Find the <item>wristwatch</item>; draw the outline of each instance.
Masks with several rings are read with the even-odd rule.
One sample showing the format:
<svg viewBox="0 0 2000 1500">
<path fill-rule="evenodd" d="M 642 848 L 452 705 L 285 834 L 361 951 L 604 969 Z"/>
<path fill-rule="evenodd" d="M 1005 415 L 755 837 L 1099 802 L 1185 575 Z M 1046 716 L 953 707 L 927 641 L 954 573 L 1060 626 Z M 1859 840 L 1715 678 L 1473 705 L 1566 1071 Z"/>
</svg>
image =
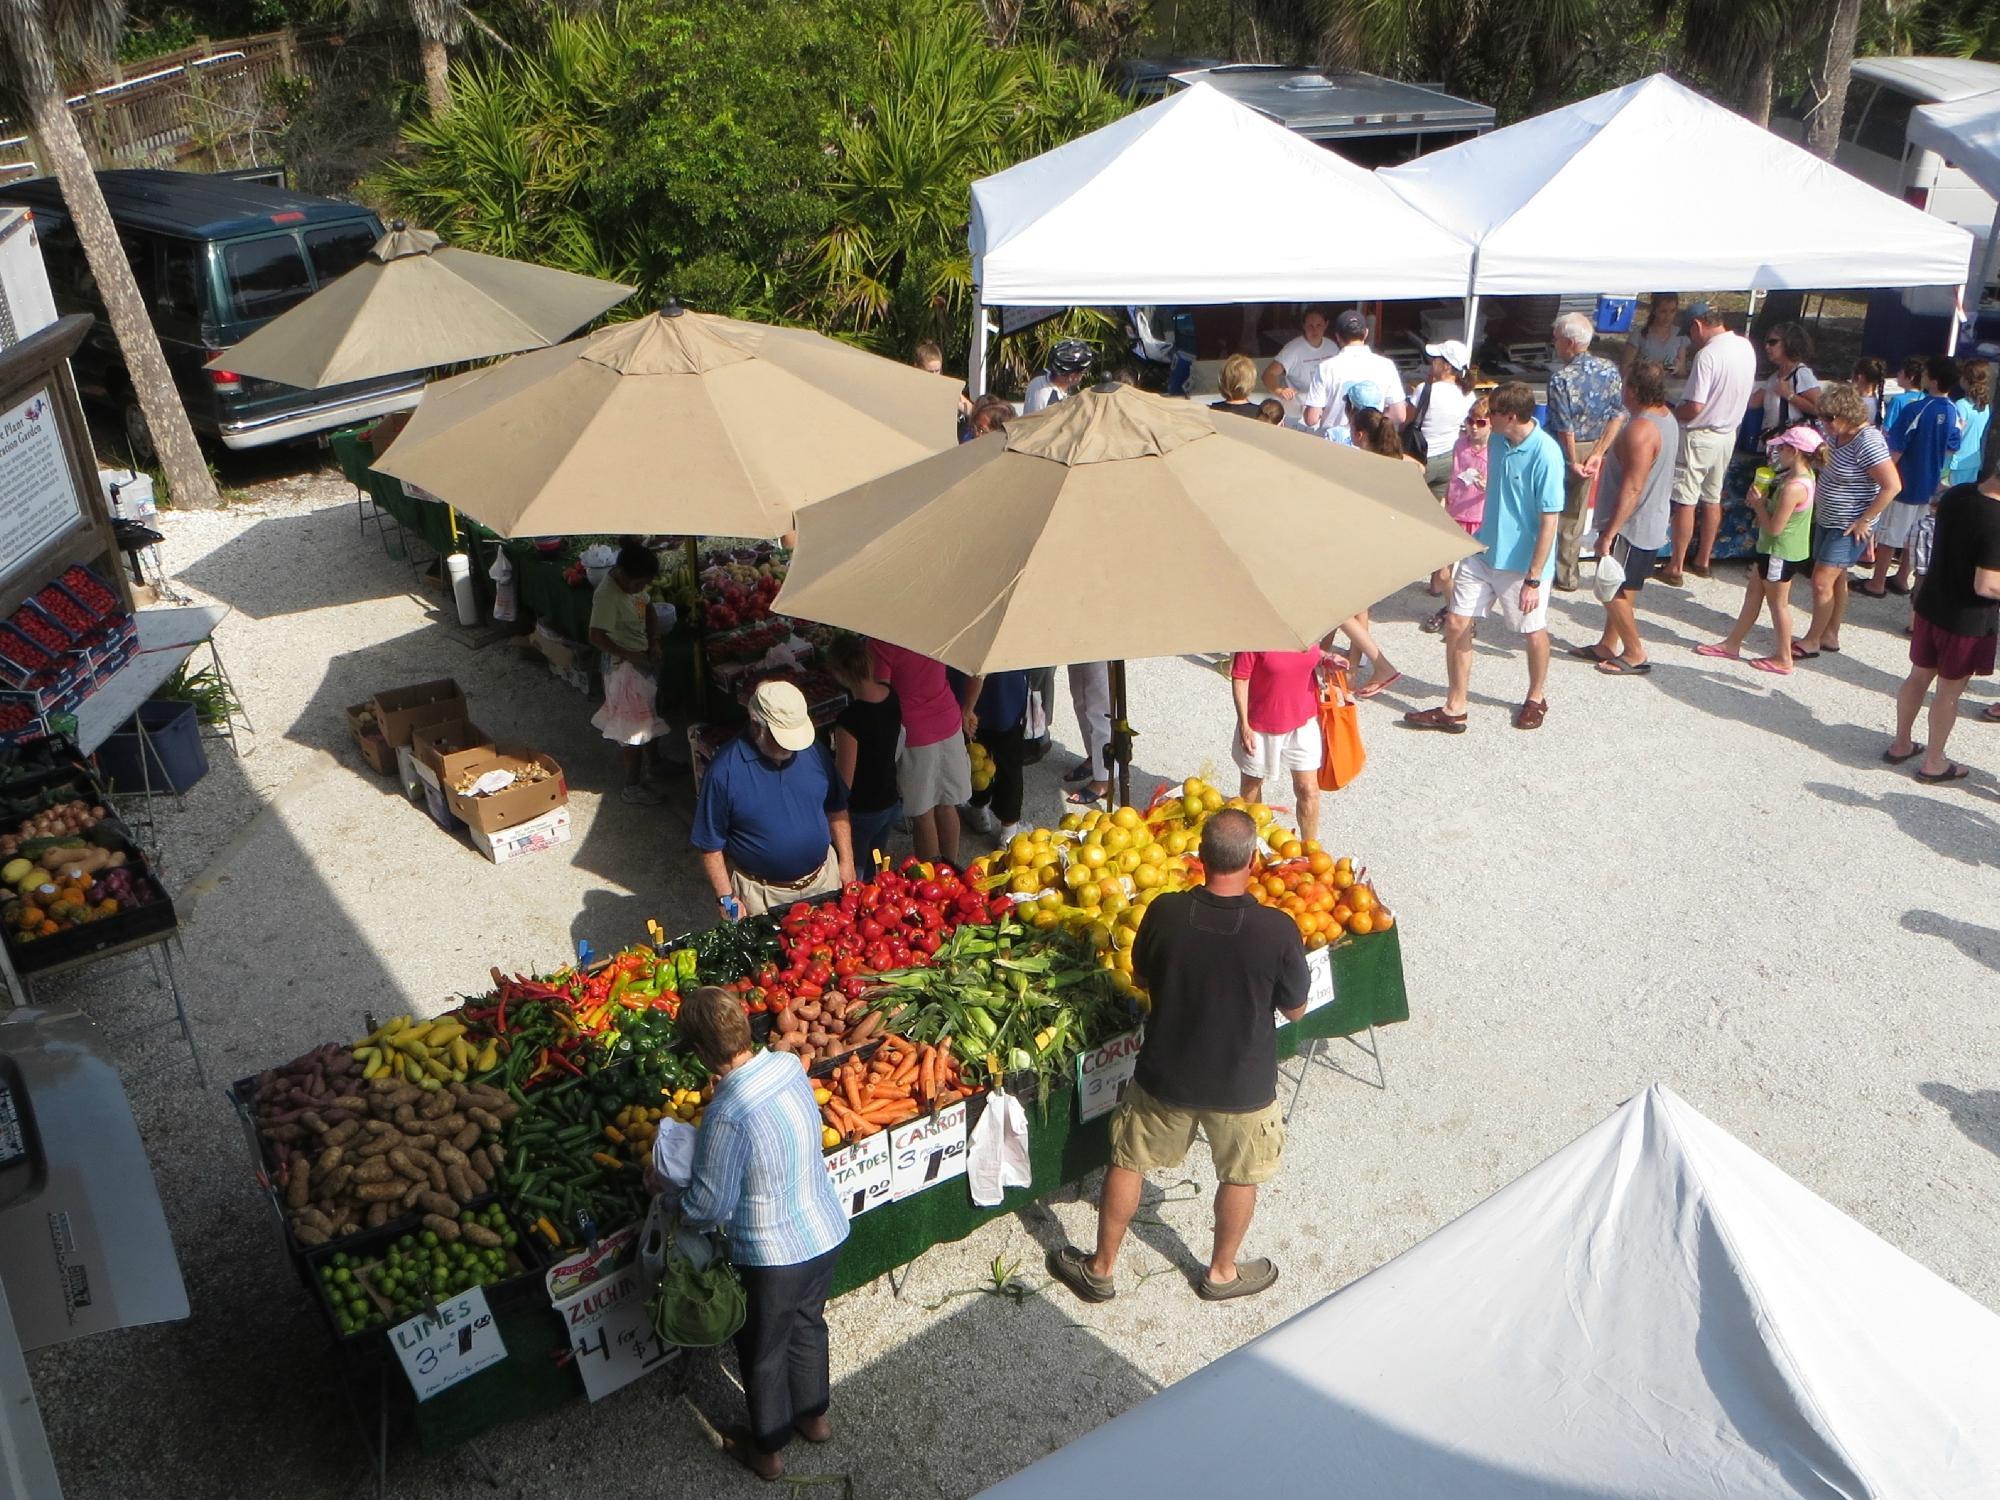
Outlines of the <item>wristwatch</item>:
<svg viewBox="0 0 2000 1500">
<path fill-rule="evenodd" d="M 1523 590 L 1530 588 L 1540 589 L 1542 585 L 1538 578 L 1525 579 L 1522 585 Z"/>
</svg>

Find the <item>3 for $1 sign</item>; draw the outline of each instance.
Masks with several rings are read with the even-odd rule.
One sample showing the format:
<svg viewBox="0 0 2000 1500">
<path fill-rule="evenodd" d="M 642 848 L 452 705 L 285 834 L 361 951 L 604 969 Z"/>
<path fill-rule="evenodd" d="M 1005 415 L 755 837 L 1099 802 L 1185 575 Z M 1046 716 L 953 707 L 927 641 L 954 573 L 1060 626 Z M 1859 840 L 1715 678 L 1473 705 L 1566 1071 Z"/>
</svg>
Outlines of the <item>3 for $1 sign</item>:
<svg viewBox="0 0 2000 1500">
<path fill-rule="evenodd" d="M 891 1178 L 890 1201 L 899 1201 L 921 1190 L 967 1173 L 967 1108 L 963 1101 L 889 1131 Z"/>
<path fill-rule="evenodd" d="M 1077 1061 L 1078 1122 L 1086 1122 L 1110 1112 L 1118 1103 L 1134 1075 L 1143 1037 L 1143 1029 L 1134 1029 L 1079 1055 Z"/>
</svg>

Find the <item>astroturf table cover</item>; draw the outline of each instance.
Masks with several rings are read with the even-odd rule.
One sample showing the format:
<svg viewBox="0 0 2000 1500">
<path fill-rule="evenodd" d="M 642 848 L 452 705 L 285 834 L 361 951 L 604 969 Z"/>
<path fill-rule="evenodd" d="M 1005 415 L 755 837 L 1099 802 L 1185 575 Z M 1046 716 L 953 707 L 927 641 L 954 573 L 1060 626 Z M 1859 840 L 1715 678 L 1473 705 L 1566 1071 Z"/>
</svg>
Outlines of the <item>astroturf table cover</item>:
<svg viewBox="0 0 2000 1500">
<path fill-rule="evenodd" d="M 851 1290 L 917 1258 L 930 1246 L 961 1240 L 988 1221 L 1040 1199 L 1106 1165 L 1109 1159 L 1109 1115 L 1078 1124 L 1074 1096 L 1066 1092 L 1051 1099 L 1045 1120 L 1039 1103 L 1027 1105 L 1032 1175 L 1030 1187 L 1009 1191 L 1000 1205 L 984 1209 L 974 1206 L 963 1178 L 861 1214 L 853 1221 L 834 1274 L 834 1294 Z M 1310 1040 L 1347 1035 L 1409 1018 L 1400 951 L 1400 926 L 1387 932 L 1362 937 L 1331 951 L 1336 999 L 1279 1030 L 1279 1056 L 1288 1059 Z"/>
</svg>

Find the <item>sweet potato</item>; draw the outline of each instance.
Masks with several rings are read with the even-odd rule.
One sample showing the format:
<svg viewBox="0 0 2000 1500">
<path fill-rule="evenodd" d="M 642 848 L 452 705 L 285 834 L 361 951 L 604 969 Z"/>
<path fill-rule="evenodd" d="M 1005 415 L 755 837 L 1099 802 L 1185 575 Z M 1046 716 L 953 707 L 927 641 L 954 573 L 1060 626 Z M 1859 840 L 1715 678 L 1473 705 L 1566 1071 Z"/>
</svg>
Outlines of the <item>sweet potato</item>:
<svg viewBox="0 0 2000 1500">
<path fill-rule="evenodd" d="M 451 1146 L 461 1152 L 470 1152 L 481 1142 L 482 1128 L 478 1123 L 468 1122 L 450 1141 Z"/>
<path fill-rule="evenodd" d="M 363 1182 L 354 1188 L 353 1196 L 362 1202 L 379 1203 L 401 1199 L 407 1186 L 405 1179 L 392 1175 L 388 1180 Z"/>
<path fill-rule="evenodd" d="M 308 1226 L 296 1224 L 293 1227 L 293 1235 L 300 1244 L 316 1247 L 328 1243 L 331 1237 L 325 1232 Z"/>
<path fill-rule="evenodd" d="M 403 1137 L 398 1133 L 376 1135 L 354 1149 L 352 1154 L 359 1158 L 373 1158 L 383 1156 L 393 1150 L 403 1147 Z"/>
<path fill-rule="evenodd" d="M 440 1144 L 433 1150 L 437 1160 L 448 1168 L 455 1166 L 464 1167 L 469 1165 L 466 1155 L 451 1144 Z"/>
<path fill-rule="evenodd" d="M 500 1235 L 482 1225 L 468 1223 L 459 1226 L 461 1236 L 475 1246 L 482 1248 L 498 1248 L 504 1243 Z"/>
<path fill-rule="evenodd" d="M 449 1182 L 443 1166 L 433 1157 L 428 1157 L 425 1161 L 428 1178 L 433 1191 L 442 1194 L 448 1192 Z"/>
<path fill-rule="evenodd" d="M 362 1133 L 363 1126 L 361 1121 L 351 1118 L 337 1125 L 322 1138 L 328 1146 L 343 1146 Z"/>
<path fill-rule="evenodd" d="M 434 1212 L 425 1215 L 422 1221 L 423 1227 L 436 1233 L 440 1241 L 447 1243 L 456 1242 L 461 1236 L 461 1226 L 454 1217 Z"/>
<path fill-rule="evenodd" d="M 368 1099 L 354 1094 L 342 1094 L 335 1097 L 332 1102 L 333 1106 L 357 1114 L 367 1114 L 371 1108 Z"/>
<path fill-rule="evenodd" d="M 455 1217 L 460 1208 L 447 1194 L 432 1190 L 419 1195 L 418 1206 L 424 1208 L 428 1213 Z"/>
<path fill-rule="evenodd" d="M 479 1195 L 480 1188 L 474 1178 L 470 1176 L 466 1167 L 459 1165 L 450 1165 L 445 1168 L 448 1183 L 451 1194 L 462 1204 Z"/>
<path fill-rule="evenodd" d="M 310 1178 L 303 1159 L 290 1163 L 286 1188 L 286 1205 L 294 1211 L 304 1209 L 310 1201 Z"/>
<path fill-rule="evenodd" d="M 468 1121 L 496 1134 L 501 1130 L 502 1121 L 487 1109 L 476 1105 L 468 1105 L 464 1112 Z"/>
<path fill-rule="evenodd" d="M 388 1202 L 376 1201 L 369 1203 L 364 1220 L 364 1227 L 372 1230 L 389 1221 L 392 1216 L 391 1206 Z"/>
<path fill-rule="evenodd" d="M 400 1175 L 406 1179 L 428 1184 L 429 1174 L 418 1155 L 405 1148 L 398 1147 L 387 1153 L 388 1164 Z"/>
<path fill-rule="evenodd" d="M 387 1182 L 398 1176 L 390 1164 L 387 1153 L 371 1156 L 356 1165 L 353 1181 L 362 1184 Z"/>
<path fill-rule="evenodd" d="M 344 1164 L 331 1169 L 321 1184 L 321 1190 L 329 1199 L 336 1198 L 345 1191 L 354 1174 L 355 1169 L 352 1165 Z"/>
</svg>

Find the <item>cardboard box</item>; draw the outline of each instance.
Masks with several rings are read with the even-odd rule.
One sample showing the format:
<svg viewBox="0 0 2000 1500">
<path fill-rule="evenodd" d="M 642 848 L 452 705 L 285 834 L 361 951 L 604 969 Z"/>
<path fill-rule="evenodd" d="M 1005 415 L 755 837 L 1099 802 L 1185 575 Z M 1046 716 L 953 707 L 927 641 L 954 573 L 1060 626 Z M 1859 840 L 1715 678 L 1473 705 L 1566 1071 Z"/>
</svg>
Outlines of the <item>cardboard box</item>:
<svg viewBox="0 0 2000 1500">
<path fill-rule="evenodd" d="M 378 693 L 371 702 L 381 734 L 392 747 L 399 749 L 410 746 L 414 729 L 427 725 L 468 718 L 464 695 L 454 679 L 443 679 Z"/>
<path fill-rule="evenodd" d="M 524 638 L 529 647 L 547 661 L 552 676 L 564 682 L 586 697 L 592 696 L 594 676 L 600 655 L 594 647 L 571 640 L 551 630 L 545 624 L 538 624 L 533 632 Z"/>
<path fill-rule="evenodd" d="M 424 782 L 417 773 L 413 753 L 408 744 L 395 749 L 397 783 L 404 796 L 413 801 L 422 802 L 425 790 Z"/>
<path fill-rule="evenodd" d="M 463 825 L 461 820 L 453 812 L 443 791 L 438 787 L 426 784 L 422 788 L 424 806 L 435 823 L 441 828 L 449 832 Z M 419 765 L 419 774 L 427 774 L 427 769 Z"/>
<path fill-rule="evenodd" d="M 446 793 L 451 810 L 475 831 L 493 834 L 520 826 L 566 804 L 567 794 L 566 781 L 559 766 L 550 756 L 525 747 L 505 746 L 477 753 L 477 757 L 461 769 L 461 775 L 468 771 L 478 775 L 493 769 L 515 769 L 538 762 L 554 773 L 541 781 L 518 783 L 490 796 L 466 796 L 452 790 Z"/>
<path fill-rule="evenodd" d="M 416 773 L 428 786 L 442 792 L 455 786 L 462 772 L 484 753 L 492 751 L 494 743 L 490 736 L 467 720 L 453 720 L 419 727 L 413 732 L 412 751 Z"/>
<path fill-rule="evenodd" d="M 570 836 L 571 816 L 565 805 L 523 824 L 492 835 L 477 829 L 471 831 L 472 842 L 488 859 L 497 864 L 567 842 Z"/>
<path fill-rule="evenodd" d="M 366 703 L 349 707 L 346 711 L 351 736 L 364 760 L 380 774 L 395 775 L 397 768 L 396 751 L 381 734 L 375 723 L 371 706 Z"/>
</svg>

